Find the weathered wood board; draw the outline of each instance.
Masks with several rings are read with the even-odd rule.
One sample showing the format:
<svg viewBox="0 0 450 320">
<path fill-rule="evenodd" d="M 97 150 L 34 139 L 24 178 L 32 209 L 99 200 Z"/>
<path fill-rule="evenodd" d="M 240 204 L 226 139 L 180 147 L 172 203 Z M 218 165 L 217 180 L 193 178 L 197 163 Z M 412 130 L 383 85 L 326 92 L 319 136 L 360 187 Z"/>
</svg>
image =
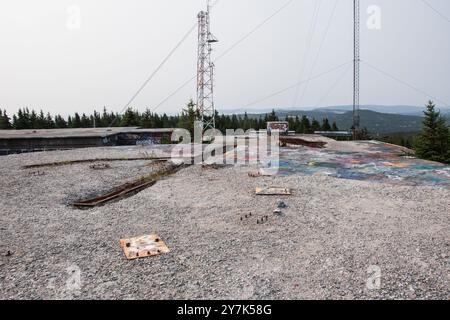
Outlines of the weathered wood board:
<svg viewBox="0 0 450 320">
<path fill-rule="evenodd" d="M 290 195 L 292 194 L 290 189 L 286 188 L 276 187 L 263 188 L 259 188 L 257 187 L 255 191 L 256 195 Z"/>
</svg>

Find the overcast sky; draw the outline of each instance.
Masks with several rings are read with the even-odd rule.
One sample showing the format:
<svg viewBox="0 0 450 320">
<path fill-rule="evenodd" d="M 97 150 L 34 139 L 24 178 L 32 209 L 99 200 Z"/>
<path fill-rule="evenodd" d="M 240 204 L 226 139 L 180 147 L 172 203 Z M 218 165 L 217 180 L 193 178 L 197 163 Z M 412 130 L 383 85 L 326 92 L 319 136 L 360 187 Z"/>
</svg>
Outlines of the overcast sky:
<svg viewBox="0 0 450 320">
<path fill-rule="evenodd" d="M 0 3 L 0 107 L 11 113 L 23 106 L 67 115 L 72 112 L 91 112 L 104 106 L 118 112 L 195 22 L 197 13 L 205 7 L 206 0 L 5 0 Z M 352 60 L 353 34 L 353 0 L 339 0 L 326 38 L 321 46 L 336 0 L 294 0 L 291 4 L 216 63 L 216 108 L 220 111 L 239 108 L 292 85 L 300 80 L 323 73 Z M 420 90 L 441 100 L 440 105 L 450 102 L 450 22 L 419 0 L 361 0 L 361 59 Z M 219 0 L 212 12 L 212 32 L 220 41 L 215 47 L 213 56 L 218 56 L 281 7 L 287 0 Z M 248 107 L 247 110 L 276 107 L 310 108 L 318 106 L 352 104 L 352 70 L 349 64 L 318 79 L 310 81 L 305 92 L 305 86 L 292 89 Z M 197 36 L 195 30 L 131 105 L 138 109 L 153 108 L 196 72 Z M 361 64 L 361 104 L 422 105 L 430 98 Z M 158 112 L 177 113 L 190 98 L 195 98 L 195 80 L 159 108 Z M 450 17 L 450 0 L 426 0 L 445 17 Z M 379 6 L 381 21 L 372 20 L 378 16 L 366 14 L 371 5 Z M 316 28 L 311 33 L 315 9 L 318 13 Z M 81 16 L 77 20 L 77 9 Z M 367 27 L 368 18 L 371 28 Z"/>
</svg>

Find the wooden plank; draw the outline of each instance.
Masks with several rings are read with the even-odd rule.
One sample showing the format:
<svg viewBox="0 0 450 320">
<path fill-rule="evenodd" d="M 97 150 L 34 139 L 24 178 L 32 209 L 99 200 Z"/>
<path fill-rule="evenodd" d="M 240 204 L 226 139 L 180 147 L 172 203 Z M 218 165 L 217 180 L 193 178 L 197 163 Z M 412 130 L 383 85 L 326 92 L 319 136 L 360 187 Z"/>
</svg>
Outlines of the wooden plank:
<svg viewBox="0 0 450 320">
<path fill-rule="evenodd" d="M 259 188 L 257 187 L 255 190 L 256 195 L 290 195 L 292 194 L 290 189 L 286 188 L 279 187 Z"/>
</svg>

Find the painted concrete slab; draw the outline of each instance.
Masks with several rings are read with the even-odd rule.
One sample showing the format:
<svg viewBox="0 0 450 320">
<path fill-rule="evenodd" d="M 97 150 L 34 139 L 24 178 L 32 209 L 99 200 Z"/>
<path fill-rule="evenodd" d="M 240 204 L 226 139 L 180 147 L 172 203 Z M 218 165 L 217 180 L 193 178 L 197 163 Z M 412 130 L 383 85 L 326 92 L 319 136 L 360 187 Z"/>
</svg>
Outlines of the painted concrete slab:
<svg viewBox="0 0 450 320">
<path fill-rule="evenodd" d="M 401 185 L 417 185 L 450 187 L 450 166 L 439 163 L 418 159 L 406 154 L 403 148 L 379 142 L 356 142 L 366 151 L 355 152 L 341 151 L 334 149 L 292 148 L 281 148 L 279 174 L 284 175 L 298 174 L 315 175 L 325 175 L 344 179 L 389 182 Z"/>
</svg>

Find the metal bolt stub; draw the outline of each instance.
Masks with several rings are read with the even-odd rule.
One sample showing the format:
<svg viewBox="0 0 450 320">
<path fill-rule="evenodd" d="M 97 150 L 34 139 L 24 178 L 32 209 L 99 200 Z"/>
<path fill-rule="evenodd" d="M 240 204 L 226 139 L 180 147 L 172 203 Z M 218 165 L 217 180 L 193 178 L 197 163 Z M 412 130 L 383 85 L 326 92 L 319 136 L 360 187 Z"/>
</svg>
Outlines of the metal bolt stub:
<svg viewBox="0 0 450 320">
<path fill-rule="evenodd" d="M 263 224 L 268 221 L 268 217 L 267 215 L 261 218 L 262 219 L 257 219 L 257 224 Z"/>
<path fill-rule="evenodd" d="M 29 172 L 29 175 L 40 176 L 46 175 L 45 174 L 45 173 L 43 170 L 42 172 L 38 170 L 39 171 Z"/>
</svg>

